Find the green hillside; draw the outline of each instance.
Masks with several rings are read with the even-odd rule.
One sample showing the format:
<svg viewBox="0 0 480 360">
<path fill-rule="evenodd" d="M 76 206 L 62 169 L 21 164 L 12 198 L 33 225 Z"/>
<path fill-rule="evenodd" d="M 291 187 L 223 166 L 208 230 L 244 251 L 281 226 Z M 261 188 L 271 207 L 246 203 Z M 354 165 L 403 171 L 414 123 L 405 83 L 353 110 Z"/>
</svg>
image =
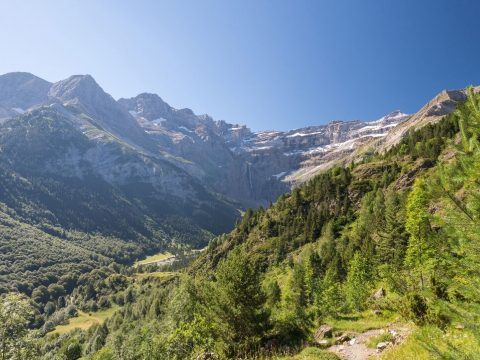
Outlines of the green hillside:
<svg viewBox="0 0 480 360">
<path fill-rule="evenodd" d="M 0 225 L 2 234 L 0 241 L 0 293 L 15 289 L 30 296 L 37 287 L 58 283 L 63 286 L 62 277 L 78 278 L 81 274 L 111 263 L 128 264 L 146 255 L 162 250 L 186 247 L 199 248 L 205 246 L 214 235 L 231 229 L 238 215 L 234 206 L 192 182 L 171 164 L 147 156 L 109 137 L 101 144 L 95 143 L 79 130 L 69 116 L 48 108 L 42 108 L 29 114 L 0 124 Z M 147 163 L 160 168 L 166 176 L 170 171 L 185 182 L 186 191 L 192 192 L 184 199 L 155 187 L 140 177 L 131 174 L 118 184 L 107 181 L 101 173 L 101 163 L 96 169 L 93 162 L 77 161 L 91 153 L 101 158 L 97 161 L 110 162 L 106 167 L 123 166 L 140 167 Z"/>
</svg>

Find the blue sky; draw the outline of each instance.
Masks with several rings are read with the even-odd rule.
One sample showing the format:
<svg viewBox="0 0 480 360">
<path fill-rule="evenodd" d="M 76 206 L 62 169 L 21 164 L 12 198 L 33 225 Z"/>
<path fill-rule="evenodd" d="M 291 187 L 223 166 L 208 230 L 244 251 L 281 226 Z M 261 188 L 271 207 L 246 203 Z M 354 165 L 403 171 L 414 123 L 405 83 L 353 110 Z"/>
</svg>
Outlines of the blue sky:
<svg viewBox="0 0 480 360">
<path fill-rule="evenodd" d="M 141 92 L 155 92 L 174 107 L 190 107 L 197 113 L 208 113 L 215 118 L 248 125 L 255 130 L 296 128 L 337 119 L 358 119 L 373 120 L 395 109 L 413 113 L 439 91 L 480 83 L 480 30 L 479 26 L 480 2 L 475 0 L 337 0 L 325 1 L 227 0 L 115 1 L 111 0 L 53 1 L 24 0 L 20 2 L 0 0 L 0 72 L 28 71 L 53 82 L 73 74 L 86 73 L 93 75 L 102 87 L 116 98 L 133 96 Z"/>
</svg>

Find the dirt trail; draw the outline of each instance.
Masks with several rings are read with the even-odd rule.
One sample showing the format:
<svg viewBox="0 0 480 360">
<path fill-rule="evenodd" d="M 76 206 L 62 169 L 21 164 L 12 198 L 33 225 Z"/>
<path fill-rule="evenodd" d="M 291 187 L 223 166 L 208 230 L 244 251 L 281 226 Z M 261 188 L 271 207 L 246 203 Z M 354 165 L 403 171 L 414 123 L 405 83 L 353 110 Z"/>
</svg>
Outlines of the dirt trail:
<svg viewBox="0 0 480 360">
<path fill-rule="evenodd" d="M 358 333 L 353 335 L 351 340 L 339 345 L 334 345 L 328 348 L 327 350 L 337 354 L 343 359 L 348 360 L 364 360 L 380 356 L 381 351 L 376 349 L 368 348 L 366 344 L 371 337 L 377 336 L 391 330 L 395 336 L 394 344 L 390 342 L 389 347 L 394 346 L 404 341 L 410 330 L 405 327 L 397 327 L 393 326 L 385 329 L 377 329 L 369 330 L 363 333 Z"/>
</svg>

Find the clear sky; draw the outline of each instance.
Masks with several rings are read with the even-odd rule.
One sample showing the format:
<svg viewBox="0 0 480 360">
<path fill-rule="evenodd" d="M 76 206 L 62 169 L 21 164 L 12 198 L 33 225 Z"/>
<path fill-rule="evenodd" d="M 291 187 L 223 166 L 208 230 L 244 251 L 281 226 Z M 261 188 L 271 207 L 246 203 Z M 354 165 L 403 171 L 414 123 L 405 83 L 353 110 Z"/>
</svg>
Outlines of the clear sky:
<svg viewBox="0 0 480 360">
<path fill-rule="evenodd" d="M 413 113 L 439 91 L 480 83 L 480 1 L 476 0 L 293 0 L 289 1 L 271 0 L 172 0 L 168 1 L 74 0 L 67 1 L 39 0 L 0 1 L 0 73 L 25 70 L 53 82 L 74 74 L 90 73 L 104 89 L 116 98 L 133 96 L 142 92 L 155 92 L 174 107 L 189 107 L 197 113 L 207 113 L 215 118 L 248 125 L 255 130 L 296 128 L 307 125 L 320 124 L 336 119 L 357 119 L 372 120 L 396 109 Z"/>
</svg>

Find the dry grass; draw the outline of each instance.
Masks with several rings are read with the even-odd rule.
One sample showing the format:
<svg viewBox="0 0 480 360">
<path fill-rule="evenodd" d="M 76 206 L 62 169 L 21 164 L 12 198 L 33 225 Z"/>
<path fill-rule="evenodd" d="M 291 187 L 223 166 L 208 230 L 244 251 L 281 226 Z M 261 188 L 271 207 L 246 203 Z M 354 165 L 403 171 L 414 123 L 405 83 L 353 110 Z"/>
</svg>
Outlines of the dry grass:
<svg viewBox="0 0 480 360">
<path fill-rule="evenodd" d="M 152 264 L 166 259 L 173 256 L 174 255 L 169 252 L 164 252 L 146 257 L 144 260 L 138 261 L 136 262 L 134 266 L 139 266 Z"/>
<path fill-rule="evenodd" d="M 111 316 L 119 308 L 118 306 L 114 306 L 108 309 L 96 312 L 90 313 L 86 313 L 82 311 L 78 311 L 78 316 L 69 319 L 69 323 L 65 325 L 58 325 L 50 334 L 64 334 L 78 328 L 83 330 L 87 330 L 92 326 L 96 324 L 103 324 L 107 318 Z"/>
</svg>

